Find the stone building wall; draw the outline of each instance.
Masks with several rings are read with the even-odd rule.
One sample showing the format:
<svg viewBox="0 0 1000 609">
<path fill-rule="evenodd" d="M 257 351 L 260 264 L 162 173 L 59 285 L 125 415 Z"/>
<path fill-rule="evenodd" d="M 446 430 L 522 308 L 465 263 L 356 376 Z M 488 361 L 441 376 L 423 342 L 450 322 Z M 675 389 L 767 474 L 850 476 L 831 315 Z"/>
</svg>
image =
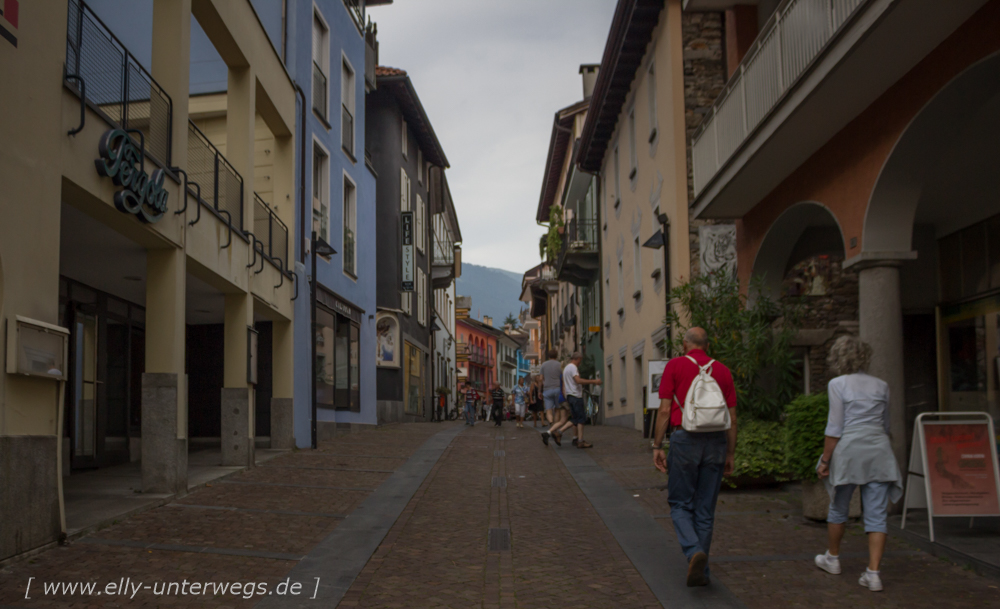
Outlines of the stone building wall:
<svg viewBox="0 0 1000 609">
<path fill-rule="evenodd" d="M 833 376 L 827 368 L 826 359 L 833 342 L 843 334 L 858 334 L 858 273 L 854 269 L 842 269 L 843 256 L 820 255 L 810 257 L 792 266 L 785 275 L 782 288 L 782 299 L 798 299 L 802 306 L 802 317 L 797 345 L 808 349 L 811 393 L 826 392 L 826 385 Z"/>
<path fill-rule="evenodd" d="M 687 167 L 688 200 L 693 202 L 693 168 L 691 154 L 691 139 L 727 82 L 724 47 L 725 42 L 723 13 L 684 12 L 682 19 Z M 689 222 L 689 236 L 691 256 L 691 275 L 696 276 L 700 271 L 699 227 L 716 221 L 697 220 L 692 218 Z"/>
</svg>

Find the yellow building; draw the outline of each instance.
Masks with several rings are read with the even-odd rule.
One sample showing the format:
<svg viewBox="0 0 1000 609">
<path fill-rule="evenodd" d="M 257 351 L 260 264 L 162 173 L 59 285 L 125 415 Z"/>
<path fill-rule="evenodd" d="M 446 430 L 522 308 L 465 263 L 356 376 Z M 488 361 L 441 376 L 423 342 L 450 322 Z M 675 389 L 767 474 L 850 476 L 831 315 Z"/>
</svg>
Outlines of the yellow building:
<svg viewBox="0 0 1000 609">
<path fill-rule="evenodd" d="M 687 139 L 699 119 L 699 104 L 709 104 L 718 91 L 711 93 L 724 79 L 724 63 L 720 45 L 722 28 L 719 14 L 682 14 L 682 0 L 619 0 L 575 158 L 579 169 L 599 176 L 600 260 L 603 306 L 603 417 L 604 423 L 642 429 L 644 407 L 659 405 L 655 394 L 650 401 L 647 385 L 648 362 L 667 358 L 665 346 L 670 333 L 665 323 L 668 291 L 689 278 L 698 253 L 697 240 L 690 235 Z"/>
<path fill-rule="evenodd" d="M 188 487 L 187 451 L 193 437 L 222 438 L 220 464 L 252 466 L 258 418 L 270 417 L 271 447 L 292 447 L 292 298 L 306 296 L 289 271 L 289 230 L 294 220 L 294 169 L 295 89 L 249 0 L 153 0 L 152 63 L 148 72 L 85 5 L 76 0 L 21 1 L 13 42 L 0 40 L 0 257 L 0 314 L 6 366 L 0 384 L 0 560 L 52 542 L 66 531 L 63 478 L 88 469 L 140 460 L 143 492 L 183 495 Z M 228 67 L 227 91 L 212 110 L 189 98 L 191 19 L 195 17 Z M 202 130 L 189 121 L 189 112 L 198 112 Z"/>
</svg>

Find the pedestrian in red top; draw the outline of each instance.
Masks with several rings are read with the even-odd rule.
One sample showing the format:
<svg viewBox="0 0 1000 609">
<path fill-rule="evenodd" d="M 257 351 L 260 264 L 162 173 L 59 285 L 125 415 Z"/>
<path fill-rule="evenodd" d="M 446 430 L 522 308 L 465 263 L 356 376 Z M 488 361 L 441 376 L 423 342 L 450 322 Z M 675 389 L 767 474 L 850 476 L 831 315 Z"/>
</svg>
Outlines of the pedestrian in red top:
<svg viewBox="0 0 1000 609">
<path fill-rule="evenodd" d="M 736 415 L 736 395 L 731 373 L 726 366 L 711 359 L 706 353 L 708 338 L 705 329 L 693 327 L 684 335 L 683 346 L 686 356 L 671 359 L 666 366 L 659 385 L 660 406 L 658 411 L 654 445 L 660 447 L 669 426 L 675 429 L 670 436 L 669 458 L 661 448 L 654 449 L 654 466 L 663 473 L 669 472 L 667 489 L 672 521 L 682 549 L 689 562 L 687 577 L 687 586 L 703 586 L 709 583 L 708 557 L 712 538 L 715 508 L 723 477 L 732 473 L 737 436 Z M 729 412 L 730 426 L 726 431 L 693 432 L 682 429 L 682 411 L 689 390 L 701 369 L 711 362 L 710 373 L 722 394 Z"/>
</svg>

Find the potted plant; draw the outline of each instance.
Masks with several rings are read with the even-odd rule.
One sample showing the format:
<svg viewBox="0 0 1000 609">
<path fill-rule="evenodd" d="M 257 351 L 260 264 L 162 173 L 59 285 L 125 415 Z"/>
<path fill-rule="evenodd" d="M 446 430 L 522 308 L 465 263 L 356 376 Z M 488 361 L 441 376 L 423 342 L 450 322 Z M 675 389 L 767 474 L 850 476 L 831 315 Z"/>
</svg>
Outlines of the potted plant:
<svg viewBox="0 0 1000 609">
<path fill-rule="evenodd" d="M 800 395 L 785 408 L 784 440 L 785 450 L 785 468 L 794 478 L 802 481 L 803 495 L 803 512 L 805 517 L 817 521 L 826 521 L 830 498 L 824 483 L 818 479 L 816 472 L 817 463 L 824 450 L 825 434 L 829 409 L 828 397 L 826 393 L 821 394 Z M 849 513 L 852 518 L 860 516 L 860 494 L 856 491 L 852 499 Z"/>
<path fill-rule="evenodd" d="M 781 423 L 757 420 L 749 417 L 739 421 L 739 439 L 734 457 L 734 472 L 724 480 L 729 487 L 753 488 L 774 485 L 788 480 L 785 470 L 785 461 L 781 441 Z"/>
</svg>

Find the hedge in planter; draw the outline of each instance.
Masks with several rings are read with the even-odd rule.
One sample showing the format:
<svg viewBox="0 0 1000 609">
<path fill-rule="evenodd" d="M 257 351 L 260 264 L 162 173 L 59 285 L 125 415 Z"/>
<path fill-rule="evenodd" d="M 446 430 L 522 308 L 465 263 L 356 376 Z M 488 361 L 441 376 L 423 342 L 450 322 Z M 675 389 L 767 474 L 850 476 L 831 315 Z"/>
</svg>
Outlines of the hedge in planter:
<svg viewBox="0 0 1000 609">
<path fill-rule="evenodd" d="M 788 480 L 785 470 L 785 462 L 781 440 L 782 424 L 774 422 L 757 420 L 750 418 L 740 418 L 738 422 L 738 439 L 734 462 L 734 470 L 732 475 L 726 478 L 726 483 L 731 487 L 776 483 Z"/>
<path fill-rule="evenodd" d="M 828 395 L 823 393 L 808 395 L 801 395 L 790 403 L 785 410 L 784 434 L 785 470 L 796 480 L 817 481 L 816 468 L 817 462 L 824 449 L 824 441 L 829 409 Z"/>
</svg>

